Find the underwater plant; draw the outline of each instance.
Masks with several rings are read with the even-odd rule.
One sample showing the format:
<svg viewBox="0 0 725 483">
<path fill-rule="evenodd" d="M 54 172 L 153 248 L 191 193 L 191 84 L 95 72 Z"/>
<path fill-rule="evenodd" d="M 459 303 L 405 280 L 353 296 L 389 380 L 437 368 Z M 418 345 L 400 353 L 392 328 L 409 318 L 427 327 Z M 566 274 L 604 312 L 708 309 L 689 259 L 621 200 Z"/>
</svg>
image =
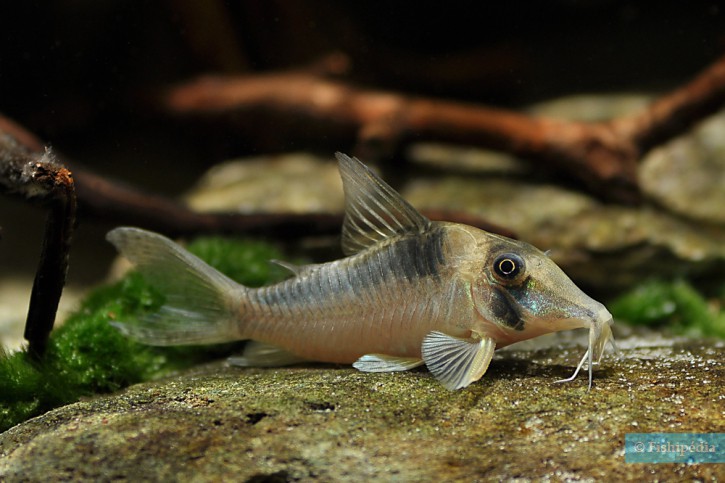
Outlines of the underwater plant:
<svg viewBox="0 0 725 483">
<path fill-rule="evenodd" d="M 130 272 L 117 282 L 94 290 L 65 322 L 51 333 L 46 354 L 42 360 L 35 359 L 26 351 L 0 353 L 0 431 L 59 406 L 77 401 L 81 397 L 116 391 L 131 384 L 155 378 L 200 362 L 225 356 L 239 348 L 239 344 L 227 344 L 203 347 L 185 347 L 165 348 L 151 347 L 136 343 L 123 336 L 110 322 L 120 319 L 128 321 L 159 308 L 165 300 L 138 273 Z M 277 281 L 286 276 L 285 269 L 269 263 L 270 259 L 281 258 L 280 252 L 267 243 L 212 237 L 196 239 L 186 248 L 237 282 L 257 286 Z"/>
</svg>

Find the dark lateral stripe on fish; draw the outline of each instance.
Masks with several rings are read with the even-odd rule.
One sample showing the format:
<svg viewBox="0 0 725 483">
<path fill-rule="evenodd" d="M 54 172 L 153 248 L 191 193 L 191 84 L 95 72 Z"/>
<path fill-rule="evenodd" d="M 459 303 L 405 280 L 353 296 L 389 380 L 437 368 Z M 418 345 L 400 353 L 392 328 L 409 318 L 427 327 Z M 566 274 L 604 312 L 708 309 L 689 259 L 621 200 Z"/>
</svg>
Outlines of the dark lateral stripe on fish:
<svg viewBox="0 0 725 483">
<path fill-rule="evenodd" d="M 322 304 L 326 301 L 334 301 L 362 295 L 358 276 L 355 271 L 345 264 L 334 263 L 323 267 L 319 267 L 300 275 L 271 286 L 263 287 L 254 291 L 261 305 L 271 308 L 275 312 L 281 312 L 287 315 L 294 313 L 305 315 L 320 312 Z"/>
<path fill-rule="evenodd" d="M 438 280 L 441 266 L 445 263 L 444 246 L 446 236 L 444 230 L 436 229 L 422 235 L 407 237 L 388 247 L 363 253 L 345 263 L 332 264 L 312 271 L 302 276 L 293 278 L 276 285 L 259 289 L 257 294 L 262 304 L 272 307 L 288 308 L 315 304 L 327 299 L 338 299 L 348 296 L 363 299 L 374 299 L 380 296 L 378 292 L 383 284 L 394 283 L 403 279 L 410 283 L 414 283 L 419 279 L 430 276 Z"/>
<path fill-rule="evenodd" d="M 520 331 L 524 330 L 525 324 L 516 303 L 505 289 L 500 287 L 494 286 L 492 292 L 493 296 L 491 299 L 491 310 L 494 316 L 501 322 L 507 326 Z"/>
</svg>

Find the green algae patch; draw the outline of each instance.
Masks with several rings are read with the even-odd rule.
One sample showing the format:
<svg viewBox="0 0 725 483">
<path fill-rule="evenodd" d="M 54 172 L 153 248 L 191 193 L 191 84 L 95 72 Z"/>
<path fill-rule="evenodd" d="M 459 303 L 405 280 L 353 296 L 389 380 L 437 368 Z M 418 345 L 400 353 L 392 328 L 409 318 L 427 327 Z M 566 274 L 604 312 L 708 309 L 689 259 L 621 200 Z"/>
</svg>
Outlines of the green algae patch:
<svg viewBox="0 0 725 483">
<path fill-rule="evenodd" d="M 249 287 L 257 287 L 281 280 L 290 274 L 287 270 L 269 261 L 284 258 L 280 251 L 267 244 L 261 242 L 243 241 L 221 237 L 203 237 L 195 240 L 186 246 L 187 250 L 196 255 L 215 268 L 239 283 Z"/>
<path fill-rule="evenodd" d="M 666 281 L 652 280 L 644 283 L 610 303 L 608 307 L 615 318 L 636 325 L 655 327 L 667 327 L 677 333 L 693 337 L 714 337 L 725 339 L 725 284 L 723 284 L 719 294 L 710 298 L 706 297 L 685 280 Z"/>
<path fill-rule="evenodd" d="M 130 322 L 161 307 L 165 299 L 136 273 L 131 272 L 115 284 L 98 288 L 85 299 L 80 308 L 61 326 L 51 334 L 46 356 L 40 361 L 34 361 L 23 351 L 10 354 L 0 352 L 0 431 L 56 407 L 73 402 L 84 396 L 110 392 L 212 359 L 222 357 L 238 349 L 238 343 L 199 347 L 156 348 L 138 344 L 120 334 L 111 324 L 114 320 Z M 249 286 L 257 286 L 279 280 L 284 277 L 283 269 L 269 263 L 270 259 L 281 258 L 280 252 L 265 243 L 208 237 L 196 240 L 187 248 L 211 265 L 237 281 Z"/>
</svg>

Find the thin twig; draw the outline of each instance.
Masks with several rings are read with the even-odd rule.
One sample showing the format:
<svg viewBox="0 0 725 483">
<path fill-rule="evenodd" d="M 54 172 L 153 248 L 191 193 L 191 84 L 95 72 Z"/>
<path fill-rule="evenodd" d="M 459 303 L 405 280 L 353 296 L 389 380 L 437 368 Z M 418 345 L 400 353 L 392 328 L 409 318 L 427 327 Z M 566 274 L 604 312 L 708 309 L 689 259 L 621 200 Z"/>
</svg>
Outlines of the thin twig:
<svg viewBox="0 0 725 483">
<path fill-rule="evenodd" d="M 68 266 L 70 246 L 75 222 L 76 204 L 75 189 L 72 175 L 69 170 L 57 162 L 49 151 L 42 154 L 33 153 L 6 133 L 0 133 L 0 189 L 7 194 L 21 197 L 29 201 L 48 207 L 49 211 L 47 218 L 42 250 L 31 294 L 24 336 L 29 343 L 29 353 L 35 357 L 41 357 L 45 351 L 49 334 L 53 327 L 58 305 L 66 278 Z"/>
</svg>

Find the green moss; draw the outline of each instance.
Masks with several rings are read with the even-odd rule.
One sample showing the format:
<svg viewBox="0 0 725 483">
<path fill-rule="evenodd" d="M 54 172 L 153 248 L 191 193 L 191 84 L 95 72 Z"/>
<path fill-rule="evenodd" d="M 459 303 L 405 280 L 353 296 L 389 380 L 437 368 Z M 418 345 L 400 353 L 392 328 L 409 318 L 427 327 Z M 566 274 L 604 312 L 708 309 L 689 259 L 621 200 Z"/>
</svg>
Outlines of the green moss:
<svg viewBox="0 0 725 483">
<path fill-rule="evenodd" d="M 281 280 L 290 273 L 283 268 L 269 261 L 282 258 L 279 251 L 266 244 L 258 242 L 246 242 L 241 246 L 239 240 L 217 237 L 207 237 L 196 240 L 188 245 L 187 249 L 215 268 L 241 284 L 251 287 L 256 287 L 267 284 L 271 281 Z"/>
<path fill-rule="evenodd" d="M 157 348 L 138 344 L 121 335 L 109 322 L 116 320 L 129 321 L 156 310 L 163 304 L 163 297 L 151 287 L 137 273 L 130 273 L 117 283 L 96 289 L 84 301 L 80 309 L 51 334 L 47 353 L 43 361 L 32 361 L 24 351 L 11 354 L 0 353 L 0 431 L 55 407 L 72 402 L 83 396 L 114 391 L 132 384 L 207 360 L 225 355 L 236 348 L 236 344 L 201 347 Z M 284 277 L 283 269 L 269 263 L 268 259 L 281 258 L 279 251 L 263 243 L 216 238 L 202 238 L 191 244 L 188 249 L 241 284 L 256 286 L 277 281 Z"/>
<path fill-rule="evenodd" d="M 629 322 L 635 325 L 658 326 L 666 326 L 678 333 L 682 333 L 692 336 L 725 338 L 725 314 L 722 296 L 708 300 L 689 283 L 683 280 L 669 281 L 652 280 L 643 284 L 609 304 L 610 310 L 615 317 Z"/>
</svg>

